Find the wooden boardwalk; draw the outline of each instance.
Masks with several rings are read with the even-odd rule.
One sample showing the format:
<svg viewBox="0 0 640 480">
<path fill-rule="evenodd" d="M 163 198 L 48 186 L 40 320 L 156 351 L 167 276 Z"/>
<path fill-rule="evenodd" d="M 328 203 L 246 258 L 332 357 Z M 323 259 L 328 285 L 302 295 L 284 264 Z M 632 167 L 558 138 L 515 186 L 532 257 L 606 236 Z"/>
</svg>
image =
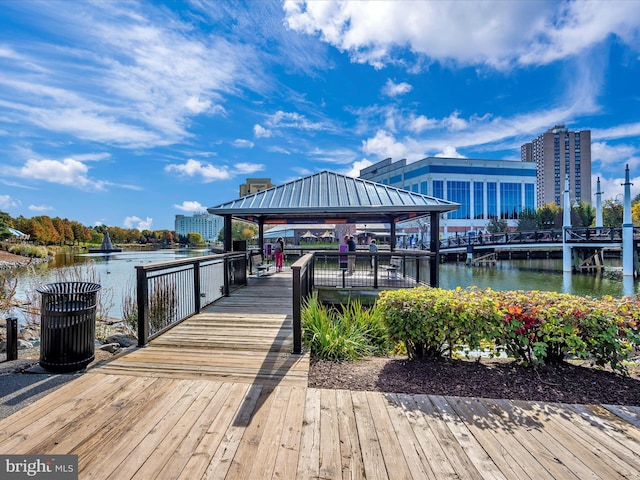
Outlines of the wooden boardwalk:
<svg viewBox="0 0 640 480">
<path fill-rule="evenodd" d="M 640 407 L 567 405 L 465 398 L 313 389 L 307 388 L 308 356 L 291 356 L 291 276 L 287 273 L 250 280 L 250 285 L 180 325 L 147 346 L 91 370 L 6 419 L 0 421 L 0 454 L 78 454 L 80 478 L 165 479 L 328 479 L 351 478 L 374 479 L 640 479 Z"/>
</svg>

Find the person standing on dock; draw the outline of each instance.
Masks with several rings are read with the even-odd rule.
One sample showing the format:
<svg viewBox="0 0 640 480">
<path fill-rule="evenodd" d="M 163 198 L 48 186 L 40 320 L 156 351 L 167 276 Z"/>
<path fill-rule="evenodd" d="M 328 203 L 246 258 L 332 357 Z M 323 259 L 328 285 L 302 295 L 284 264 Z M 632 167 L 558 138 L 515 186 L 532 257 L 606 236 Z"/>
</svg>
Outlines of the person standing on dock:
<svg viewBox="0 0 640 480">
<path fill-rule="evenodd" d="M 276 241 L 274 246 L 275 262 L 276 272 L 280 272 L 283 270 L 284 258 L 284 242 L 282 237 L 279 237 Z"/>
</svg>

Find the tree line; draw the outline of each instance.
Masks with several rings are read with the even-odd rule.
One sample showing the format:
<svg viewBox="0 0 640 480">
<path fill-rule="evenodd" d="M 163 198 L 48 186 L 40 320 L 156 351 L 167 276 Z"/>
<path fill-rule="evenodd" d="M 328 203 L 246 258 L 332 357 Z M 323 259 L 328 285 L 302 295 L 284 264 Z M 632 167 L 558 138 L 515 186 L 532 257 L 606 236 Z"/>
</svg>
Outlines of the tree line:
<svg viewBox="0 0 640 480">
<path fill-rule="evenodd" d="M 85 244 L 101 244 L 104 234 L 107 229 L 113 244 L 145 244 L 149 243 L 166 244 L 173 244 L 176 240 L 180 241 L 175 231 L 165 230 L 150 230 L 126 229 L 115 226 L 109 226 L 101 225 L 90 227 L 83 225 L 79 222 L 60 217 L 38 216 L 27 218 L 23 216 L 13 218 L 7 213 L 0 211 L 0 240 L 11 236 L 7 228 L 12 228 L 30 236 L 29 240 L 35 244 L 44 245 L 52 245 L 71 246 Z"/>
</svg>

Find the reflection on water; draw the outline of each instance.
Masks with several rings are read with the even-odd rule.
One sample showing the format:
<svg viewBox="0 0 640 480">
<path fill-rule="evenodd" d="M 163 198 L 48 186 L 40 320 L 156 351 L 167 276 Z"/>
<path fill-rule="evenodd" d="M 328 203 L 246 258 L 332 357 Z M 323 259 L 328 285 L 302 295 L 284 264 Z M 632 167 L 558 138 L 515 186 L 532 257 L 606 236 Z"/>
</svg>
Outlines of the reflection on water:
<svg viewBox="0 0 640 480">
<path fill-rule="evenodd" d="M 115 318 L 122 318 L 122 305 L 123 295 L 133 295 L 135 291 L 136 266 L 141 265 L 169 261 L 177 259 L 212 254 L 208 249 L 190 249 L 188 250 L 161 250 L 149 252 L 132 251 L 103 254 L 98 253 L 86 254 L 74 254 L 70 253 L 58 254 L 50 263 L 17 270 L 18 285 L 17 298 L 24 300 L 37 295 L 36 288 L 41 284 L 59 281 L 65 270 L 81 267 L 90 267 L 98 277 L 94 280 L 102 286 L 100 294 L 102 298 L 110 298 L 113 305 L 109 310 L 109 316 Z M 22 315 L 19 311 L 11 313 L 21 319 Z"/>
<path fill-rule="evenodd" d="M 482 288 L 490 287 L 495 290 L 537 290 L 563 292 L 584 296 L 599 297 L 603 295 L 610 295 L 616 297 L 635 295 L 638 291 L 638 285 L 631 276 L 623 280 L 610 278 L 606 275 L 568 274 L 562 274 L 562 260 L 544 259 L 533 259 L 531 260 L 501 260 L 496 267 L 476 267 L 468 266 L 463 263 L 445 263 L 440 265 L 440 287 L 448 289 L 452 289 L 458 286 L 464 287 L 475 286 Z"/>
</svg>

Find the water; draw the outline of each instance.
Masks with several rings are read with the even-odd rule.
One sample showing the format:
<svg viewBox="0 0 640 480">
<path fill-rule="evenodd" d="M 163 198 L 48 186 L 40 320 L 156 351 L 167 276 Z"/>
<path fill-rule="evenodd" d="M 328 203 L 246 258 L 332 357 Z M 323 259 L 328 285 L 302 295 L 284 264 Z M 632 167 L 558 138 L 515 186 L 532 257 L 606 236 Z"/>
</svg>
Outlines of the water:
<svg viewBox="0 0 640 480">
<path fill-rule="evenodd" d="M 505 260 L 499 261 L 497 267 L 473 267 L 460 263 L 445 263 L 440 265 L 440 287 L 448 289 L 473 286 L 481 288 L 489 287 L 495 290 L 540 290 L 572 293 L 577 295 L 598 297 L 604 295 L 619 297 L 638 294 L 638 283 L 631 278 L 613 279 L 599 275 L 563 274 L 561 260 Z M 151 252 L 140 252 L 134 251 L 105 254 L 59 254 L 49 263 L 17 271 L 18 281 L 18 289 L 17 298 L 24 299 L 38 295 L 35 289 L 40 285 L 57 281 L 56 273 L 57 269 L 67 269 L 76 266 L 91 266 L 98 278 L 89 279 L 103 285 L 100 295 L 113 304 L 108 311 L 109 317 L 122 318 L 122 300 L 124 295 L 133 295 L 135 290 L 135 265 L 163 262 L 183 258 L 210 254 L 209 250 L 160 250 Z M 24 314 L 17 309 L 10 313 L 22 320 Z M 616 261 L 607 261 L 614 266 Z"/>
<path fill-rule="evenodd" d="M 33 298 L 38 294 L 36 288 L 40 285 L 60 281 L 59 274 L 66 269 L 73 270 L 80 268 L 87 272 L 95 272 L 96 278 L 90 278 L 83 276 L 82 281 L 94 281 L 102 286 L 99 296 L 104 300 L 104 304 L 112 304 L 108 311 L 108 316 L 114 318 L 122 318 L 122 301 L 124 295 L 134 295 L 136 271 L 135 266 L 139 265 L 164 262 L 184 258 L 212 254 L 208 249 L 168 250 L 152 251 L 132 251 L 104 254 L 99 253 L 85 254 L 59 254 L 47 264 L 37 265 L 31 268 L 17 270 L 18 287 L 16 297 L 21 300 Z M 18 309 L 10 313 L 22 321 L 26 315 Z M 77 280 L 79 278 L 65 278 L 64 281 Z"/>
<path fill-rule="evenodd" d="M 614 297 L 632 296 L 638 293 L 638 282 L 634 282 L 632 277 L 626 277 L 622 279 L 611 278 L 607 275 L 568 274 L 562 273 L 562 260 L 534 259 L 536 260 L 501 260 L 496 267 L 476 267 L 468 266 L 463 263 L 446 263 L 440 265 L 440 288 L 453 289 L 458 286 L 463 287 L 476 286 L 483 289 L 489 287 L 495 290 L 503 291 L 508 290 L 536 290 L 562 292 L 583 296 L 599 297 L 605 295 L 610 295 Z M 615 261 L 606 261 L 611 266 L 617 266 Z"/>
</svg>

